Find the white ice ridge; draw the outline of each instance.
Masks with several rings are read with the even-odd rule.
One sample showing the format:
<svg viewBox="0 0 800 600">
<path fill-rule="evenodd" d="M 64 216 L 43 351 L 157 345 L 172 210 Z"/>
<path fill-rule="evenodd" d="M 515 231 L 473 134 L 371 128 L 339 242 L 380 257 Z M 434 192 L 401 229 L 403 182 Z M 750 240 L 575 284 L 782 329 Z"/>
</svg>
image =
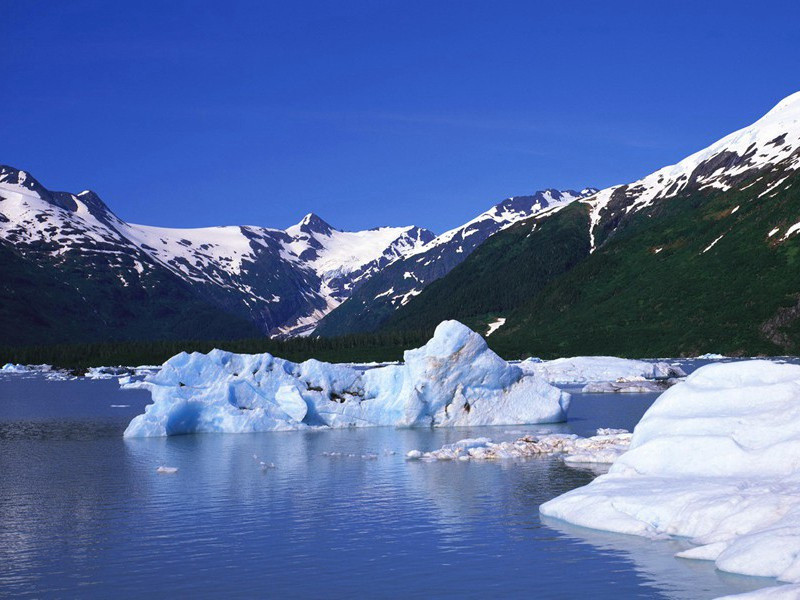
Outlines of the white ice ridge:
<svg viewBox="0 0 800 600">
<path fill-rule="evenodd" d="M 719 598 L 716 600 L 797 600 L 800 596 L 800 585 L 780 585 L 778 586 L 772 586 L 745 593 L 732 595 Z"/>
<path fill-rule="evenodd" d="M 570 396 L 540 378 L 506 362 L 489 349 L 482 337 L 457 321 L 445 321 L 438 326 L 432 339 L 424 347 L 404 352 L 404 364 L 366 370 L 312 360 L 297 364 L 265 354 L 243 355 L 214 350 L 208 354 L 180 354 L 167 361 L 159 372 L 140 383 L 125 387 L 145 387 L 150 390 L 154 402 L 132 420 L 125 432 L 126 437 L 163 436 L 201 432 L 250 432 L 299 429 L 311 426 L 336 427 L 376 426 L 426 427 L 551 423 L 565 420 Z"/>
<path fill-rule="evenodd" d="M 563 358 L 549 361 L 528 360 L 520 362 L 520 367 L 525 371 L 539 375 L 551 383 L 558 384 L 584 384 L 592 382 L 614 381 L 637 378 L 652 379 L 666 379 L 674 377 L 682 377 L 686 375 L 680 368 L 665 362 L 651 362 L 603 356 Z"/>
<path fill-rule="evenodd" d="M 757 360 L 732 363 L 715 363 L 701 368 L 659 397 L 635 429 L 629 450 L 613 464 L 608 474 L 542 505 L 541 514 L 590 528 L 651 537 L 675 536 L 688 539 L 697 546 L 678 555 L 683 558 L 712 560 L 721 571 L 753 576 L 774 577 L 789 583 L 800 583 L 800 366 Z"/>
<path fill-rule="evenodd" d="M 609 429 L 597 429 L 597 435 L 585 438 L 572 434 L 556 434 L 527 435 L 514 441 L 493 443 L 491 439 L 485 437 L 466 439 L 446 445 L 439 449 L 427 452 L 413 450 L 407 453 L 406 458 L 413 460 L 435 461 L 440 460 L 493 460 L 515 458 L 524 458 L 549 454 L 563 454 L 566 463 L 581 463 L 610 464 L 626 451 L 630 443 L 631 434 L 625 430 Z"/>
</svg>

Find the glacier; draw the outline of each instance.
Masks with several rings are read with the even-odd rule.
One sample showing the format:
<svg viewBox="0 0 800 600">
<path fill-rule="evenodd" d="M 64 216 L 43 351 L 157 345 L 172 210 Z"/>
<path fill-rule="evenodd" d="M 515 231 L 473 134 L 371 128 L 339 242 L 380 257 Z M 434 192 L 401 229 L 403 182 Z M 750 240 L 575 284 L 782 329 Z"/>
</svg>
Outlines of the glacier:
<svg viewBox="0 0 800 600">
<path fill-rule="evenodd" d="M 653 538 L 675 537 L 689 540 L 694 546 L 676 555 L 682 558 L 710 560 L 722 571 L 750 576 L 771 577 L 789 583 L 800 584 L 800 366 L 759 360 L 731 363 L 717 363 L 702 367 L 660 396 L 635 427 L 629 450 L 616 459 L 609 471 L 586 486 L 573 490 L 540 506 L 542 515 L 585 527 Z M 790 593 L 791 588 L 781 588 L 776 594 Z"/>
<path fill-rule="evenodd" d="M 565 421 L 571 396 L 538 376 L 508 363 L 491 351 L 482 337 L 457 321 L 444 321 L 436 329 L 433 337 L 425 346 L 405 352 L 403 364 L 365 370 L 312 360 L 297 364 L 268 354 L 244 355 L 215 350 L 208 353 L 180 353 L 166 362 L 158 373 L 149 376 L 142 382 L 127 383 L 124 388 L 147 388 L 154 402 L 132 421 L 123 434 L 127 437 L 165 436 L 205 432 L 238 433 L 303 429 L 310 427 L 351 427 L 374 426 L 429 427 L 529 424 Z"/>
</svg>

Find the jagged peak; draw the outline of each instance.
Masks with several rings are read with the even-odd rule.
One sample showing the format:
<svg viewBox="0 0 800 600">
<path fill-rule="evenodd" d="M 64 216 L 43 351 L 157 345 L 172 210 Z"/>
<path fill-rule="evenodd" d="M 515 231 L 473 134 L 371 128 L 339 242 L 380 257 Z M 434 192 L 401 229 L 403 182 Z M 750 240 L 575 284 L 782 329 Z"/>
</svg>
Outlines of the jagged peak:
<svg viewBox="0 0 800 600">
<path fill-rule="evenodd" d="M 311 211 L 310 213 L 306 214 L 300 222 L 293 226 L 287 229 L 287 232 L 296 234 L 300 232 L 308 234 L 316 233 L 326 235 L 328 235 L 336 230 L 330 224 Z"/>
</svg>

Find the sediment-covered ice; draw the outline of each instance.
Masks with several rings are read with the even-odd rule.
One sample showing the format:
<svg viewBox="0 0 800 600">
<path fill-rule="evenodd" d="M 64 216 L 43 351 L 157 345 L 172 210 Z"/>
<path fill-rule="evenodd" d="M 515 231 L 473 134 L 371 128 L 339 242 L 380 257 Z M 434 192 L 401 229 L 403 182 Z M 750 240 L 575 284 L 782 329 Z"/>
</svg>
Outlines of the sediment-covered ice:
<svg viewBox="0 0 800 600">
<path fill-rule="evenodd" d="M 683 382 L 664 392 L 648 411 L 634 431 L 630 449 L 614 462 L 609 472 L 584 487 L 570 492 L 540 506 L 542 514 L 588 528 L 652 537 L 675 536 L 690 539 L 696 546 L 679 554 L 683 558 L 712 560 L 721 571 L 774 578 L 791 583 L 800 583 L 800 366 L 756 360 L 732 363 L 717 363 L 698 369 Z"/>
<path fill-rule="evenodd" d="M 652 362 L 602 356 L 592 356 L 588 357 L 580 357 L 564 358 L 540 362 L 526 360 L 521 362 L 520 366 L 524 371 L 538 375 L 553 384 L 584 384 L 592 382 L 606 382 L 639 377 L 646 379 L 665 379 L 677 377 L 682 377 L 686 375 L 680 367 L 672 365 L 666 362 Z"/>
<path fill-rule="evenodd" d="M 667 379 L 649 380 L 642 377 L 629 377 L 613 381 L 588 383 L 582 389 L 582 393 L 648 393 L 661 392 L 681 381 L 682 379 L 672 377 Z"/>
<path fill-rule="evenodd" d="M 609 429 L 598 429 L 597 435 L 586 438 L 571 434 L 559 434 L 555 433 L 525 436 L 516 440 L 495 443 L 487 437 L 465 439 L 428 452 L 413 450 L 407 453 L 406 458 L 414 460 L 493 460 L 513 458 L 524 458 L 548 454 L 564 454 L 564 460 L 569 463 L 585 463 L 606 464 L 614 462 L 630 445 L 631 434 L 625 430 Z"/>
<path fill-rule="evenodd" d="M 557 422 L 565 420 L 570 396 L 540 378 L 506 362 L 489 349 L 482 337 L 456 321 L 445 321 L 438 326 L 432 339 L 423 347 L 405 352 L 404 364 L 366 370 L 312 360 L 297 364 L 265 354 L 241 355 L 215 350 L 207 354 L 179 354 L 168 361 L 158 373 L 126 387 L 145 387 L 150 390 L 154 402 L 130 423 L 124 434 L 129 437 L 160 436 L 199 432 L 248 432 L 298 429 L 312 426 L 335 427 L 375 426 L 462 426 L 528 424 Z"/>
</svg>

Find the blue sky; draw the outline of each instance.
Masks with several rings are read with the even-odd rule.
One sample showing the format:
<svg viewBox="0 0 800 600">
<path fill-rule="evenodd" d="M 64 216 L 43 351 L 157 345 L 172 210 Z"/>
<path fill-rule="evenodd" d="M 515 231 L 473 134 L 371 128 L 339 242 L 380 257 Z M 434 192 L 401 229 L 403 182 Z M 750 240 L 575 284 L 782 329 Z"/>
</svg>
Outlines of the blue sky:
<svg viewBox="0 0 800 600">
<path fill-rule="evenodd" d="M 97 191 L 120 217 L 132 222 L 168 226 L 243 224 L 286 227 L 311 210 L 343 230 L 412 222 L 439 232 L 463 222 L 503 198 L 547 187 L 578 188 L 628 182 L 673 162 L 759 117 L 785 96 L 800 89 L 800 2 L 592 2 L 357 0 L 314 2 L 75 2 L 3 2 L 0 36 L 3 70 L 0 79 L 0 162 L 28 170 L 50 189 Z"/>
</svg>

